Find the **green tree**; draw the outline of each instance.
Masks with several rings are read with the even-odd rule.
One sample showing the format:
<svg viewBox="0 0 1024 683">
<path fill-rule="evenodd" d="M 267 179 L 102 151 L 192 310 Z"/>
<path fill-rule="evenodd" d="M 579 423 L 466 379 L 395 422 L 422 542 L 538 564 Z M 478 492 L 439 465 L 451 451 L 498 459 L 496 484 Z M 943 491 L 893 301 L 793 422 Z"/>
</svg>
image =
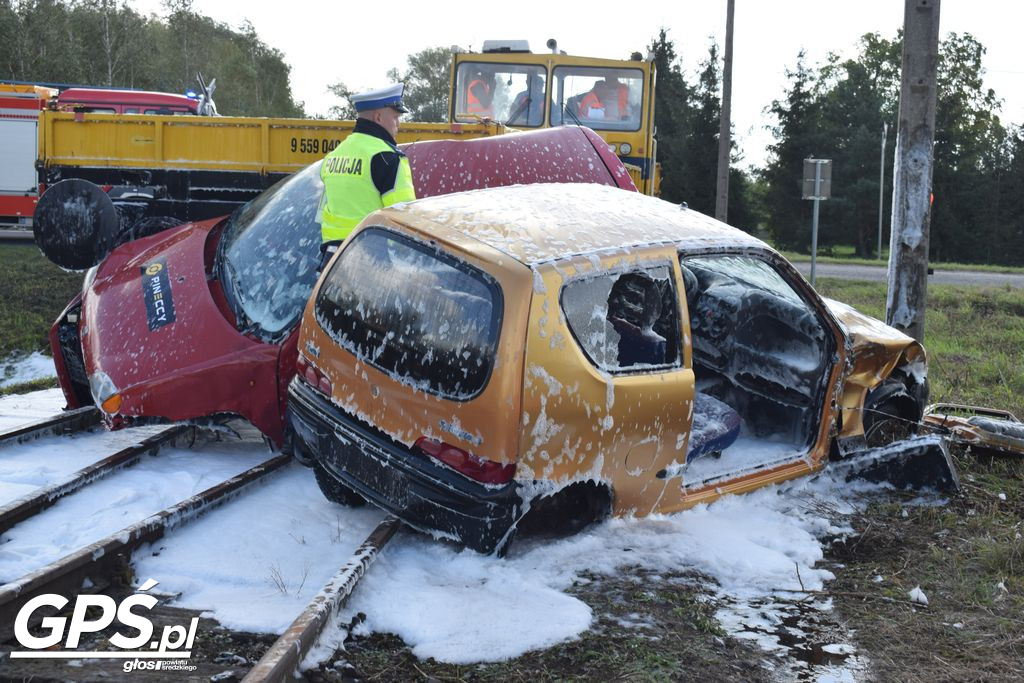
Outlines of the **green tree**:
<svg viewBox="0 0 1024 683">
<path fill-rule="evenodd" d="M 939 260 L 980 261 L 1005 260 L 1001 245 L 995 244 L 998 233 L 999 174 L 1006 166 L 1006 133 L 997 114 L 999 100 L 991 89 L 984 88 L 982 61 L 985 48 L 971 35 L 951 33 L 940 44 L 934 152 L 932 225 L 930 248 L 932 257 Z"/>
<path fill-rule="evenodd" d="M 998 212 L 996 223 L 999 229 L 992 239 L 989 248 L 998 250 L 1002 257 L 1002 262 L 1019 264 L 1024 263 L 1024 127 L 1017 127 L 1008 132 L 1003 159 L 1004 163 L 996 175 L 997 201 Z"/>
<path fill-rule="evenodd" d="M 237 31 L 194 12 L 191 0 L 165 0 L 164 7 L 169 13 L 167 20 L 141 16 L 123 0 L 79 0 L 74 2 L 51 0 L 0 1 L 0 43 L 6 48 L 0 52 L 0 77 L 17 80 L 135 88 L 175 92 L 196 88 L 196 73 L 218 78 L 217 100 L 222 114 L 284 117 L 302 115 L 302 106 L 293 102 L 289 81 L 290 72 L 280 52 L 263 44 L 249 23 Z"/>
<path fill-rule="evenodd" d="M 769 111 L 777 118 L 772 156 L 761 177 L 765 184 L 764 198 L 770 232 L 781 247 L 804 249 L 809 239 L 809 204 L 798 199 L 801 159 L 811 155 L 833 159 L 832 198 L 822 205 L 820 243 L 825 244 L 853 244 L 858 255 L 874 255 L 878 221 L 879 144 L 883 122 L 895 123 L 898 110 L 902 45 L 900 35 L 890 41 L 872 33 L 861 38 L 855 59 L 841 60 L 833 56 L 814 73 L 799 58 L 785 101 L 775 101 Z M 970 35 L 950 33 L 940 44 L 933 172 L 933 197 L 930 246 L 932 260 L 1020 262 L 1013 245 L 1007 243 L 1015 235 L 1005 207 L 1014 201 L 1006 189 L 1018 183 L 1020 149 L 1015 140 L 1009 138 L 998 117 L 999 100 L 993 91 L 983 87 L 983 46 Z M 892 164 L 896 132 L 891 126 L 885 163 Z M 891 171 L 881 195 L 891 198 Z"/>
<path fill-rule="evenodd" d="M 820 127 L 830 132 L 819 154 L 833 160 L 831 199 L 823 204 L 820 244 L 827 246 L 843 243 L 853 243 L 857 256 L 874 257 L 877 246 L 879 204 L 880 150 L 883 122 L 895 122 L 897 108 L 900 49 L 899 43 L 882 39 L 876 32 L 861 37 L 858 58 L 844 60 L 832 55 L 820 72 L 819 93 L 821 108 Z M 882 197 L 891 197 L 891 169 L 887 169 L 887 191 Z M 895 147 L 895 129 L 887 139 L 887 152 Z M 885 158 L 892 159 L 890 151 Z"/>
<path fill-rule="evenodd" d="M 328 118 L 343 120 L 352 120 L 356 118 L 356 112 L 354 107 L 351 103 L 351 97 L 354 91 L 348 87 L 345 83 L 340 81 L 333 84 L 328 85 L 326 89 L 342 100 L 342 104 L 331 106 L 328 111 Z"/>
<path fill-rule="evenodd" d="M 94 84 L 110 86 L 125 86 L 131 82 L 131 70 L 145 51 L 146 20 L 123 1 L 120 6 L 113 0 L 83 0 L 70 7 L 70 19 L 80 51 L 89 55 L 84 59 L 81 80 Z"/>
<path fill-rule="evenodd" d="M 712 40 L 706 57 L 700 64 L 696 85 L 688 84 L 680 67 L 674 45 L 663 27 L 648 49 L 653 52 L 657 74 L 655 105 L 659 159 L 662 165 L 661 197 L 669 201 L 686 203 L 690 208 L 709 215 L 714 215 L 716 198 L 718 142 L 721 107 L 721 69 L 718 45 Z M 730 172 L 729 223 L 750 230 L 756 227 L 757 221 L 750 194 L 751 180 L 737 166 L 740 160 L 733 142 L 733 157 Z"/>
<path fill-rule="evenodd" d="M 662 167 L 661 197 L 672 202 L 688 201 L 682 184 L 684 176 L 683 167 L 685 158 L 684 143 L 684 133 L 686 125 L 686 109 L 689 105 L 690 89 L 682 73 L 673 41 L 668 38 L 668 29 L 661 28 L 658 35 L 647 49 L 653 53 L 656 70 L 655 111 L 655 123 L 657 127 L 658 157 Z"/>
<path fill-rule="evenodd" d="M 777 125 L 771 129 L 777 142 L 769 147 L 770 158 L 760 176 L 766 186 L 762 204 L 766 213 L 766 228 L 777 246 L 782 248 L 806 250 L 810 242 L 810 211 L 801 197 L 801 184 L 803 160 L 824 151 L 827 135 L 820 131 L 821 107 L 816 94 L 816 77 L 805 63 L 805 53 L 800 51 L 795 70 L 786 72 L 790 82 L 785 99 L 773 101 L 767 110 L 777 119 Z"/>
<path fill-rule="evenodd" d="M 683 199 L 691 209 L 714 216 L 716 200 L 718 137 L 720 121 L 719 72 L 718 66 L 719 56 L 717 44 L 712 41 L 706 59 L 701 62 L 696 85 L 688 89 L 689 98 L 676 114 L 681 118 L 679 147 L 681 158 L 678 168 L 678 183 Z"/>
<path fill-rule="evenodd" d="M 396 67 L 388 72 L 388 78 L 396 82 L 400 81 L 405 84 L 403 101 L 410 110 L 409 120 L 421 122 L 444 122 L 448 120 L 449 104 L 450 76 L 452 61 L 451 48 L 435 47 L 426 49 L 407 57 L 407 70 L 401 75 Z"/>
</svg>

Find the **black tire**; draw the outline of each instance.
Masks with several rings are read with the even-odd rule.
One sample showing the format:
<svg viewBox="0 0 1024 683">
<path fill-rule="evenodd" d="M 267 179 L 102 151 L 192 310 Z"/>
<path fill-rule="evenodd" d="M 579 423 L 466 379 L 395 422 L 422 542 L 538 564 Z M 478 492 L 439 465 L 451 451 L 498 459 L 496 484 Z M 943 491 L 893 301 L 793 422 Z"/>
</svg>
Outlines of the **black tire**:
<svg viewBox="0 0 1024 683">
<path fill-rule="evenodd" d="M 339 481 L 319 464 L 314 464 L 312 468 L 318 485 L 322 493 L 329 501 L 350 507 L 363 507 L 367 501 L 360 495 L 344 484 Z"/>
<path fill-rule="evenodd" d="M 868 394 L 864 406 L 863 420 L 865 439 L 869 448 L 881 447 L 909 437 L 915 434 L 920 413 L 913 398 L 906 390 L 902 383 L 890 380 Z"/>
</svg>

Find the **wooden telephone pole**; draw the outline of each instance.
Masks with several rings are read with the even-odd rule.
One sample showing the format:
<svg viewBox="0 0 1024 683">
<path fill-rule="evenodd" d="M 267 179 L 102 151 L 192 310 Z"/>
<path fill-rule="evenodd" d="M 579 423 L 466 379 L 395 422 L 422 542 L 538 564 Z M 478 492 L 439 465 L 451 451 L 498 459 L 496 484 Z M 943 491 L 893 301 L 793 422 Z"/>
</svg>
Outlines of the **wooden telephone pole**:
<svg viewBox="0 0 1024 683">
<path fill-rule="evenodd" d="M 727 0 L 727 19 L 721 103 L 717 175 L 716 200 L 715 216 L 719 221 L 727 222 L 731 147 L 731 93 L 733 46 L 733 30 L 734 0 Z"/>
<path fill-rule="evenodd" d="M 926 300 L 936 97 L 940 0 L 905 0 L 905 19 L 902 61 L 902 77 L 896 145 L 886 321 L 890 325 L 919 341 L 923 341 Z"/>
</svg>

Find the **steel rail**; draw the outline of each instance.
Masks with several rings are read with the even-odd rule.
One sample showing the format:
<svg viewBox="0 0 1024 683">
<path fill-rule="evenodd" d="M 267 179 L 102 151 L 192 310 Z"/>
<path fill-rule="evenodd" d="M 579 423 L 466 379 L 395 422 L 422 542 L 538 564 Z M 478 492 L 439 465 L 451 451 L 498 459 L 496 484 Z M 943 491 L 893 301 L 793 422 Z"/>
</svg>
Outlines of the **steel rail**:
<svg viewBox="0 0 1024 683">
<path fill-rule="evenodd" d="M 0 446 L 12 443 L 18 443 L 53 434 L 66 434 L 86 429 L 100 423 L 100 411 L 94 406 L 86 406 L 70 410 L 56 416 L 11 429 L 0 433 Z"/>
<path fill-rule="evenodd" d="M 343 605 L 367 569 L 401 525 L 401 521 L 393 516 L 389 516 L 379 524 L 356 551 L 351 558 L 325 585 L 302 612 L 243 679 L 243 683 L 276 683 L 294 680 L 295 671 L 332 617 Z"/>
<path fill-rule="evenodd" d="M 135 444 L 81 469 L 59 482 L 39 489 L 0 507 L 0 535 L 15 525 L 50 507 L 62 498 L 108 475 L 136 464 L 144 455 L 156 453 L 166 443 L 195 429 L 186 425 L 174 425 Z"/>
<path fill-rule="evenodd" d="M 278 455 L 246 471 L 72 553 L 48 565 L 0 587 L 0 639 L 10 638 L 17 611 L 31 598 L 44 593 L 57 593 L 73 600 L 80 593 L 85 579 L 100 588 L 110 585 L 111 578 L 127 567 L 132 552 L 140 546 L 160 539 L 168 531 L 185 525 L 211 509 L 233 499 L 249 486 L 291 462 L 290 456 Z"/>
</svg>

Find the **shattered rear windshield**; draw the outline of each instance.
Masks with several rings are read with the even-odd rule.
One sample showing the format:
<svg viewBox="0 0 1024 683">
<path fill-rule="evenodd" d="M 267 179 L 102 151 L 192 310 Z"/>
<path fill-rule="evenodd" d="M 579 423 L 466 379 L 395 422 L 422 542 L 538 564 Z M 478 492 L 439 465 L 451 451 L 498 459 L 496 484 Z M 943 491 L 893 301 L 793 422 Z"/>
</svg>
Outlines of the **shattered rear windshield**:
<svg viewBox="0 0 1024 683">
<path fill-rule="evenodd" d="M 320 226 L 316 221 L 322 187 L 318 162 L 283 180 L 240 208 L 232 215 L 221 242 L 218 261 L 219 275 L 228 300 L 238 320 L 239 328 L 256 334 L 268 340 L 277 338 L 296 324 L 315 283 L 320 256 Z"/>
<path fill-rule="evenodd" d="M 371 228 L 356 235 L 337 258 L 317 296 L 314 315 L 323 329 L 342 347 L 404 383 L 447 398 L 466 400 L 482 391 L 491 373 L 504 305 L 499 285 L 488 275 L 437 248 L 383 229 Z"/>
</svg>

